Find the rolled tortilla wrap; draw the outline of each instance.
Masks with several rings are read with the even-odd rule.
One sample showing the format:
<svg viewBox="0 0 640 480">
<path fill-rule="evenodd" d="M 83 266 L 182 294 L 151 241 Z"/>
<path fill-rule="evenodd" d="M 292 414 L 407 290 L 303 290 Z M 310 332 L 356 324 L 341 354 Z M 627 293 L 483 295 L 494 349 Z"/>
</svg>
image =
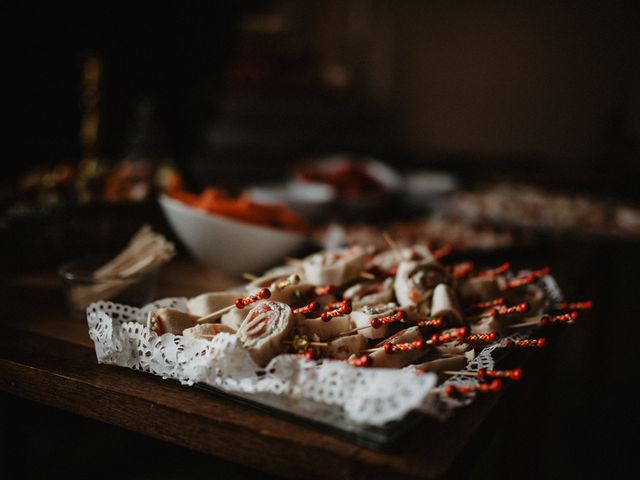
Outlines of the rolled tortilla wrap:
<svg viewBox="0 0 640 480">
<path fill-rule="evenodd" d="M 372 249 L 358 245 L 348 248 L 321 252 L 310 256 L 303 260 L 304 277 L 306 281 L 317 286 L 329 284 L 339 286 L 357 278 L 364 268 L 366 257 L 371 253 Z"/>
<path fill-rule="evenodd" d="M 329 357 L 337 359 L 347 359 L 353 354 L 357 355 L 361 351 L 367 348 L 368 342 L 366 338 L 359 334 L 355 334 L 338 338 L 330 342 L 328 347 L 324 351 Z"/>
<path fill-rule="evenodd" d="M 382 348 L 370 354 L 372 361 L 373 367 L 384 368 L 401 368 L 414 362 L 428 353 L 427 350 L 422 351 L 418 350 L 402 351 L 387 354 Z M 381 347 L 388 343 L 396 344 L 413 342 L 422 338 L 419 327 L 411 327 L 401 331 L 376 346 Z"/>
<path fill-rule="evenodd" d="M 392 301 L 393 297 L 393 278 L 388 278 L 381 282 L 367 282 L 359 283 L 348 288 L 343 294 L 343 298 L 351 300 L 353 309 L 356 310 L 368 305 L 376 305 Z"/>
<path fill-rule="evenodd" d="M 147 319 L 147 327 L 152 331 L 159 335 L 167 333 L 178 334 L 182 334 L 183 330 L 194 326 L 196 321 L 199 317 L 182 311 L 171 308 L 163 308 L 149 313 Z"/>
<path fill-rule="evenodd" d="M 366 306 L 361 309 L 351 313 L 351 317 L 355 328 L 368 327 L 358 331 L 363 336 L 370 339 L 378 339 L 386 337 L 389 335 L 389 325 L 382 325 L 378 328 L 370 327 L 371 321 L 375 318 L 379 318 L 394 314 L 399 309 L 395 303 L 388 303 L 376 305 Z"/>
<path fill-rule="evenodd" d="M 312 335 L 317 335 L 318 338 L 323 341 L 338 337 L 342 333 L 351 329 L 352 327 L 352 323 L 350 315 L 346 315 L 334 317 L 329 321 L 327 322 L 319 318 L 308 319 L 300 315 L 295 318 L 296 331 L 301 334 Z"/>
<path fill-rule="evenodd" d="M 258 304 L 250 310 L 237 332 L 237 336 L 249 352 L 256 364 L 262 367 L 266 366 L 269 361 L 285 349 L 283 342 L 294 328 L 293 315 L 290 307 L 282 303 L 266 300 Z"/>
<path fill-rule="evenodd" d="M 452 321 L 459 324 L 462 323 L 463 315 L 456 295 L 454 291 L 450 286 L 441 283 L 436 286 L 434 290 L 431 305 L 431 315 L 435 317 L 443 316 Z"/>
<path fill-rule="evenodd" d="M 208 315 L 230 305 L 234 304 L 235 300 L 243 294 L 236 292 L 224 291 L 222 292 L 214 292 L 204 293 L 188 300 L 188 309 L 191 314 L 201 317 Z"/>
<path fill-rule="evenodd" d="M 429 298 L 437 284 L 442 283 L 450 283 L 451 279 L 449 275 L 439 263 L 434 261 L 428 262 L 403 261 L 399 264 L 397 273 L 394 282 L 394 290 L 397 301 L 401 307 L 420 304 Z"/>
</svg>

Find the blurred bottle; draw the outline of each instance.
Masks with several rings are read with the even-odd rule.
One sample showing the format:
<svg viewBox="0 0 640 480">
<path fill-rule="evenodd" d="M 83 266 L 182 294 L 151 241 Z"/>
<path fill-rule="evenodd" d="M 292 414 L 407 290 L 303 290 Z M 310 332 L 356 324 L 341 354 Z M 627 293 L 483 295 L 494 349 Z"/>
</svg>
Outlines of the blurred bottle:
<svg viewBox="0 0 640 480">
<path fill-rule="evenodd" d="M 78 203 L 89 203 L 98 199 L 101 188 L 101 179 L 108 168 L 105 160 L 100 158 L 98 138 L 100 129 L 100 115 L 101 81 L 103 68 L 101 58 L 93 53 L 85 56 L 82 63 L 81 84 L 81 116 L 79 136 L 79 140 L 82 150 L 82 155 L 78 167 L 76 182 L 77 199 Z"/>
</svg>

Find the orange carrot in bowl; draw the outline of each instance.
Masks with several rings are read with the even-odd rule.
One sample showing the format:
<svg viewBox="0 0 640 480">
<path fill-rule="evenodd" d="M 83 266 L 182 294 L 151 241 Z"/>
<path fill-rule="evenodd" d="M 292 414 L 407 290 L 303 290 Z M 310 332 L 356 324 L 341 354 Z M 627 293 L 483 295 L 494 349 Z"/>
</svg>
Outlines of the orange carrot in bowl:
<svg viewBox="0 0 640 480">
<path fill-rule="evenodd" d="M 200 195 L 193 194 L 184 190 L 174 190 L 168 193 L 169 196 L 188 205 L 206 212 L 249 223 L 301 232 L 308 231 L 308 225 L 304 220 L 286 206 L 280 205 L 271 205 L 256 203 L 247 195 L 243 194 L 237 197 L 232 197 L 226 194 L 223 190 L 211 187 L 207 187 Z"/>
</svg>

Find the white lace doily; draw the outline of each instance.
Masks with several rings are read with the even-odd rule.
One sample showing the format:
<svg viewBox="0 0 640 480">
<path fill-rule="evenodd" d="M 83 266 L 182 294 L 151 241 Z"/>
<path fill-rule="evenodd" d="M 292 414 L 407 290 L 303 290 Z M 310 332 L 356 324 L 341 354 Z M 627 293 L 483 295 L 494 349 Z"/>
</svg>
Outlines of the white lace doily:
<svg viewBox="0 0 640 480">
<path fill-rule="evenodd" d="M 342 361 L 310 361 L 299 355 L 278 355 L 263 370 L 257 366 L 235 335 L 220 333 L 210 340 L 171 334 L 157 335 L 146 327 L 147 312 L 167 307 L 187 311 L 186 298 L 167 298 L 138 308 L 107 302 L 92 303 L 86 310 L 90 337 L 94 341 L 96 354 L 99 363 L 122 366 L 177 380 L 184 384 L 204 383 L 232 393 L 269 393 L 314 401 L 341 409 L 349 420 L 360 424 L 378 426 L 401 419 L 409 412 L 417 409 L 438 417 L 446 417 L 451 407 L 463 405 L 471 401 L 472 396 L 464 400 L 450 399 L 428 394 L 438 381 L 436 375 L 430 373 L 418 375 L 410 369 L 356 368 Z M 501 345 L 497 343 L 482 350 L 466 368 L 473 371 L 481 368 L 494 369 L 493 351 Z M 463 384 L 473 382 L 473 378 L 459 376 L 450 378 L 446 383 Z M 557 297 L 550 292 L 559 290 L 551 278 L 552 288 L 547 288 L 548 298 Z"/>
</svg>

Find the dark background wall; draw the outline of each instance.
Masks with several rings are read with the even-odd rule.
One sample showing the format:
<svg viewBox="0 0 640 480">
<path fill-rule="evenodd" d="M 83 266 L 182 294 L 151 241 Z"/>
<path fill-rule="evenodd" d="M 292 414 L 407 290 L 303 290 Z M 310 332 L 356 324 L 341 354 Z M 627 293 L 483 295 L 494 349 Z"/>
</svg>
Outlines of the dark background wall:
<svg viewBox="0 0 640 480">
<path fill-rule="evenodd" d="M 80 61 L 87 52 L 98 53 L 104 62 L 100 142 L 102 155 L 115 161 L 125 155 L 136 130 L 135 111 L 141 99 L 151 98 L 157 121 L 156 144 L 187 170 L 198 173 L 200 181 L 236 180 L 238 160 L 262 177 L 278 175 L 292 162 L 307 155 L 343 150 L 377 154 L 401 167 L 435 165 L 465 171 L 487 162 L 518 174 L 527 169 L 539 177 L 587 175 L 580 185 L 587 186 L 611 171 L 612 192 L 628 189 L 618 178 L 637 174 L 640 131 L 639 18 L 635 2 L 556 1 L 524 2 L 440 2 L 364 0 L 216 2 L 214 6 L 152 3 L 127 6 L 100 1 L 88 7 L 37 6 L 22 2 L 6 6 L 5 70 L 13 88 L 6 90 L 13 156 L 8 172 L 14 173 L 31 164 L 78 158 Z"/>
</svg>

